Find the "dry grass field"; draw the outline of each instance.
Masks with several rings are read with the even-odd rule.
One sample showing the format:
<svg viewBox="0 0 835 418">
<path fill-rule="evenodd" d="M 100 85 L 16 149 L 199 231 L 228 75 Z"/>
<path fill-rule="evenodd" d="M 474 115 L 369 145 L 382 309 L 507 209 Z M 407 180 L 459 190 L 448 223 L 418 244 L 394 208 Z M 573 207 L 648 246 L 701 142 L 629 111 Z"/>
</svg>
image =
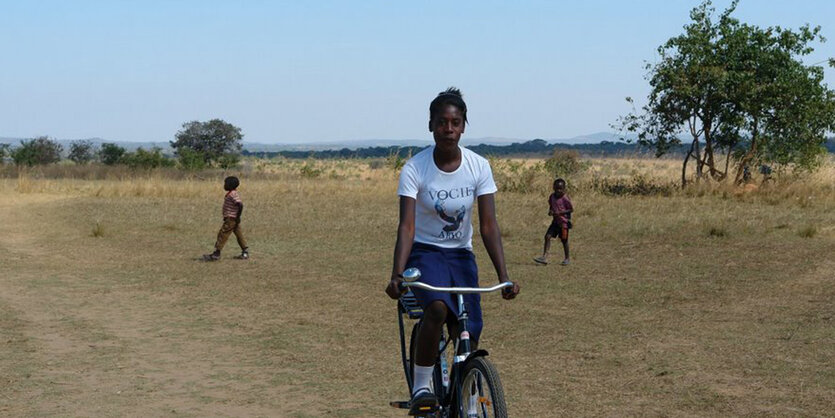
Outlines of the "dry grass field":
<svg viewBox="0 0 835 418">
<path fill-rule="evenodd" d="M 387 402 L 407 398 L 399 357 L 395 303 L 385 296 L 397 221 L 396 174 L 391 167 L 376 161 L 247 161 L 242 171 L 243 227 L 251 246 L 251 261 L 232 260 L 238 248 L 231 238 L 220 263 L 201 263 L 198 256 L 210 250 L 220 223 L 223 173 L 121 172 L 117 169 L 53 167 L 19 173 L 6 166 L 0 183 L 0 416 L 405 416 Z M 547 224 L 548 176 L 533 176 L 530 192 L 502 191 L 496 195 L 509 272 L 523 287 L 516 301 L 486 296 L 483 344 L 500 370 L 512 416 L 834 416 L 835 391 L 835 164 L 830 160 L 818 174 L 769 183 L 753 191 L 708 184 L 639 196 L 605 194 L 599 186 L 601 179 L 659 183 L 677 181 L 677 161 L 613 159 L 591 161 L 591 169 L 567 181 L 575 207 L 571 266 L 536 266 L 530 258 L 539 254 Z M 484 284 L 496 280 L 479 236 L 473 240 Z"/>
</svg>

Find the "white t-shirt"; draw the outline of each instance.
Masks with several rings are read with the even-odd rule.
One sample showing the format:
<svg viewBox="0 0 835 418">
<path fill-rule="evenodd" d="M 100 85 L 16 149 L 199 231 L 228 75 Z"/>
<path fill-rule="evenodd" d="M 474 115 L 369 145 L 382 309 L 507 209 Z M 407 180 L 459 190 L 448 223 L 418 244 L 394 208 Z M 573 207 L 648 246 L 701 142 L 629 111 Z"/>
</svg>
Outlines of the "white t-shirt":
<svg viewBox="0 0 835 418">
<path fill-rule="evenodd" d="M 473 205 L 478 196 L 495 193 L 497 190 L 488 161 L 470 150 L 460 146 L 462 160 L 458 169 L 450 173 L 444 172 L 436 166 L 433 156 L 435 146 L 430 146 L 409 159 L 401 171 L 398 191 L 398 195 L 416 199 L 415 228 L 415 242 L 424 243 L 446 248 L 461 248 L 472 249 L 472 217 Z"/>
</svg>

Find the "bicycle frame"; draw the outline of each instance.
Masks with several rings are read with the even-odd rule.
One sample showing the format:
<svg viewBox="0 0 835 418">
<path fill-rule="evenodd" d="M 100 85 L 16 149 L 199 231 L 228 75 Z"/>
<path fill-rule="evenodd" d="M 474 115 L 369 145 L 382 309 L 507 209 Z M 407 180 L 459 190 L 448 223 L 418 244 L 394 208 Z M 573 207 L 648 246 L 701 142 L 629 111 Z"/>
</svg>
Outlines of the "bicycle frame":
<svg viewBox="0 0 835 418">
<path fill-rule="evenodd" d="M 454 349 L 453 364 L 449 371 L 450 376 L 448 389 L 441 385 L 436 384 L 435 392 L 443 408 L 454 408 L 458 406 L 452 404 L 454 399 L 461 399 L 462 372 L 467 361 L 474 356 L 487 356 L 487 350 L 478 350 L 473 354 L 468 325 L 468 312 L 462 295 L 472 293 L 488 293 L 514 286 L 509 282 L 501 283 L 492 287 L 484 288 L 450 287 L 438 287 L 415 281 L 407 281 L 401 284 L 406 288 L 413 287 L 431 291 L 451 293 L 456 296 L 459 313 L 457 317 L 458 323 L 457 336 L 450 335 L 450 339 L 454 341 Z M 398 306 L 398 315 L 401 349 L 401 358 L 409 392 L 412 392 L 412 378 L 405 339 L 404 314 L 411 319 L 422 320 L 423 312 L 412 293 L 408 293 L 401 297 Z M 439 350 L 438 357 L 443 356 L 450 341 L 446 341 Z M 392 403 L 393 406 L 403 407 L 402 403 Z M 418 279 L 420 275 L 419 271 L 416 273 L 412 272 Z"/>
</svg>

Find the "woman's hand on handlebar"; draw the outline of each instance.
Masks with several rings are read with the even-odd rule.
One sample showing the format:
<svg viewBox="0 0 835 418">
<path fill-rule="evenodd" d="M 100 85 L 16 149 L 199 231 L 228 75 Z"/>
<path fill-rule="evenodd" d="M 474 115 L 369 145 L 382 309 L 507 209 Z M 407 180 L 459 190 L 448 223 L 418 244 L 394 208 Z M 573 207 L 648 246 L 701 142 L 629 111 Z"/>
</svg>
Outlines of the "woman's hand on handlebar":
<svg viewBox="0 0 835 418">
<path fill-rule="evenodd" d="M 513 299 L 514 298 L 518 295 L 520 291 L 520 287 L 518 283 L 516 282 L 512 282 L 513 286 L 502 289 L 502 297 L 507 300 Z"/>
<path fill-rule="evenodd" d="M 386 294 L 392 299 L 397 299 L 405 292 L 406 288 L 401 286 L 402 282 L 401 278 L 393 275 L 388 285 L 385 290 Z"/>
</svg>

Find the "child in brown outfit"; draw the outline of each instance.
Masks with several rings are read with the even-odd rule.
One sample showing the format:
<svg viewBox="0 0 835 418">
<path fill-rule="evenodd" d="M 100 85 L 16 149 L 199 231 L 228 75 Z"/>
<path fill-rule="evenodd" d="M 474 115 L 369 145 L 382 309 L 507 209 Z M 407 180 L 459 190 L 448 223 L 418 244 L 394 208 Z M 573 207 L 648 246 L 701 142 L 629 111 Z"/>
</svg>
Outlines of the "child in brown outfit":
<svg viewBox="0 0 835 418">
<path fill-rule="evenodd" d="M 216 261 L 220 259 L 221 251 L 230 235 L 234 233 L 238 243 L 242 250 L 241 254 L 234 258 L 247 260 L 249 257 L 247 244 L 242 232 L 240 226 L 243 203 L 237 191 L 240 182 L 237 177 L 231 176 L 224 179 L 224 188 L 227 192 L 225 196 L 222 210 L 223 218 L 223 223 L 218 234 L 214 253 L 203 255 L 204 261 Z"/>
</svg>

